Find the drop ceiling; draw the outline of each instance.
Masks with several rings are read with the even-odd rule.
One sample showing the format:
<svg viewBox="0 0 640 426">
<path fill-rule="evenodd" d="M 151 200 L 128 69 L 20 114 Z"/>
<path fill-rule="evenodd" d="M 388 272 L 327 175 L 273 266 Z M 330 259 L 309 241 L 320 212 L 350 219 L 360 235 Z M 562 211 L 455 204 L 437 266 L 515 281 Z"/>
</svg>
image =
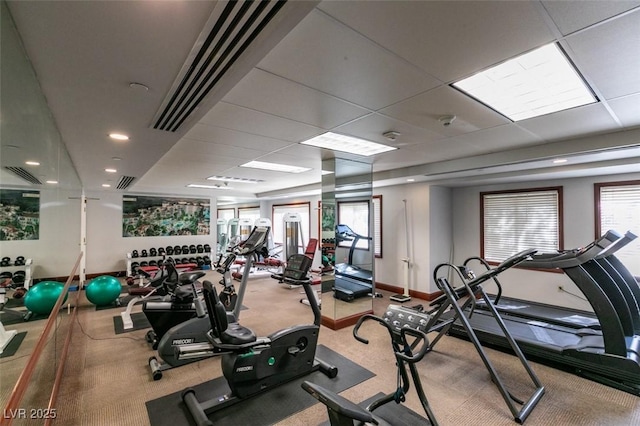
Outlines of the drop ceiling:
<svg viewBox="0 0 640 426">
<path fill-rule="evenodd" d="M 406 182 L 407 178 L 450 185 L 640 172 L 640 1 L 362 1 L 286 2 L 242 53 L 176 132 L 155 129 L 152 125 L 229 4 L 225 2 L 186 1 L 50 2 L 9 1 L 7 5 L 84 190 L 154 194 L 209 195 L 241 200 L 270 197 L 319 188 L 322 159 L 334 154 L 299 143 L 328 131 L 350 135 L 398 147 L 394 151 L 370 157 L 345 156 L 372 163 L 376 185 Z M 596 103 L 515 123 L 451 87 L 450 83 L 553 41 L 559 43 L 599 99 Z M 238 167 L 253 160 L 308 167 L 313 170 L 295 175 Z M 205 179 L 213 175 L 263 180 L 256 184 L 229 182 L 227 190 L 186 188 L 190 184 L 216 184 Z M 125 191 L 114 189 L 120 175 L 136 178 Z M 106 137 L 112 130 L 127 133 L 131 140 L 117 143 Z M 457 118 L 446 128 L 438 118 L 453 114 Z M 382 135 L 390 130 L 400 134 L 393 142 Z M 11 141 L 25 149 L 38 141 Z M 553 166 L 551 160 L 562 156 L 569 161 Z M 129 86 L 132 82 L 144 84 L 149 90 Z M 103 172 L 110 167 L 118 169 L 116 176 Z"/>
</svg>

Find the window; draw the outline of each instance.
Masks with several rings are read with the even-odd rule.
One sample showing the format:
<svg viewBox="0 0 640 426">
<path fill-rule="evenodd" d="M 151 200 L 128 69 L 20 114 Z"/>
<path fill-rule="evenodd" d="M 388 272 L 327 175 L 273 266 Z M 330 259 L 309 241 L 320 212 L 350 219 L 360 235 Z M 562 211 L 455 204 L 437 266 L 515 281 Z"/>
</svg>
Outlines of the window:
<svg viewBox="0 0 640 426">
<path fill-rule="evenodd" d="M 495 192 L 484 192 L 480 194 L 481 200 L 481 256 L 490 262 L 501 262 L 520 251 L 533 248 L 543 252 L 553 252 L 563 249 L 562 232 L 562 187 L 545 188 Z"/>
<path fill-rule="evenodd" d="M 302 233 L 303 243 L 307 244 L 310 237 L 310 202 L 298 204 L 274 205 L 272 207 L 272 230 L 275 244 L 284 244 L 284 225 L 283 218 L 286 213 L 298 213 L 301 217 L 301 222 L 300 224 Z M 306 247 L 302 247 L 303 251 Z"/>
<path fill-rule="evenodd" d="M 609 230 L 614 230 L 622 234 L 629 231 L 640 237 L 640 181 L 629 181 L 625 182 L 595 183 L 596 221 L 596 238 Z M 640 276 L 640 244 L 637 239 L 615 254 L 618 258 L 631 272 L 636 277 Z"/>
<path fill-rule="evenodd" d="M 256 220 L 260 218 L 260 208 L 258 207 L 241 207 L 239 208 L 238 209 L 238 218 L 245 219 L 250 219 L 254 224 Z"/>
<path fill-rule="evenodd" d="M 352 202 L 338 202 L 338 220 L 337 224 L 346 224 L 356 233 L 369 238 L 369 201 L 354 201 Z M 372 196 L 374 230 L 373 231 L 374 253 L 376 257 L 382 257 L 382 195 Z M 355 248 L 369 250 L 369 240 L 365 239 L 360 239 Z M 341 241 L 338 246 L 345 247 L 350 247 L 352 242 L 348 241 Z"/>
<path fill-rule="evenodd" d="M 227 208 L 223 209 L 217 209 L 217 218 L 222 219 L 223 219 L 227 222 L 231 219 L 235 217 L 235 209 L 233 208 Z"/>
</svg>

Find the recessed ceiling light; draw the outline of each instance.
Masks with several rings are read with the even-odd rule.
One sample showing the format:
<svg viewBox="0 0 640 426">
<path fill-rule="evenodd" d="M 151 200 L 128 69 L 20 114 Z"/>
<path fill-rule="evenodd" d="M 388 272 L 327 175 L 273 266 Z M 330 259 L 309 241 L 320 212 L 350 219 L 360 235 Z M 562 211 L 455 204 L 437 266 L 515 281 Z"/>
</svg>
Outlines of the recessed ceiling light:
<svg viewBox="0 0 640 426">
<path fill-rule="evenodd" d="M 597 100 L 590 89 L 556 43 L 552 43 L 498 65 L 453 84 L 452 85 L 514 121 L 522 120 L 596 102 Z"/>
<path fill-rule="evenodd" d="M 554 162 L 552 163 L 557 164 L 565 163 L 569 160 L 565 159 L 556 159 L 552 161 Z"/>
<path fill-rule="evenodd" d="M 46 183 L 49 184 L 58 184 L 58 181 L 56 180 L 47 180 Z"/>
<path fill-rule="evenodd" d="M 253 168 L 265 170 L 276 171 L 291 173 L 299 173 L 306 172 L 312 169 L 303 167 L 287 165 L 283 164 L 272 163 L 257 161 L 252 161 L 247 163 L 240 165 L 240 167 Z"/>
<path fill-rule="evenodd" d="M 313 146 L 337 151 L 350 153 L 365 156 L 369 156 L 397 149 L 398 148 L 377 143 L 354 137 L 338 134 L 332 132 L 328 132 L 323 134 L 302 142 L 301 144 Z"/>
<path fill-rule="evenodd" d="M 188 184 L 187 187 L 192 188 L 212 189 L 227 190 L 231 190 L 232 188 L 227 186 L 219 185 L 213 185 L 193 184 Z"/>
<path fill-rule="evenodd" d="M 260 182 L 264 182 L 264 180 L 256 179 L 242 178 L 238 178 L 222 176 L 211 176 L 206 179 L 209 180 L 218 181 L 231 182 L 235 182 L 246 183 L 255 184 Z"/>
<path fill-rule="evenodd" d="M 39 166 L 40 164 L 39 162 L 35 161 L 26 161 L 25 163 L 26 165 L 35 166 Z"/>
<path fill-rule="evenodd" d="M 102 187 L 108 188 L 112 186 L 109 184 L 102 184 Z"/>
<path fill-rule="evenodd" d="M 116 140 L 120 140 L 124 141 L 125 140 L 129 140 L 129 136 L 128 136 L 124 134 L 116 133 L 111 133 L 110 132 L 109 137 Z"/>
<path fill-rule="evenodd" d="M 118 171 L 115 169 L 111 168 L 107 168 L 106 167 L 105 172 L 110 173 L 115 173 Z"/>
<path fill-rule="evenodd" d="M 123 159 L 119 157 L 112 157 L 111 159 L 114 161 L 120 161 Z"/>
<path fill-rule="evenodd" d="M 334 174 L 334 172 L 333 171 L 323 170 L 321 171 L 321 175 L 323 175 Z"/>
<path fill-rule="evenodd" d="M 405 181 L 410 182 L 415 182 L 415 179 L 413 178 L 409 178 Z"/>
</svg>

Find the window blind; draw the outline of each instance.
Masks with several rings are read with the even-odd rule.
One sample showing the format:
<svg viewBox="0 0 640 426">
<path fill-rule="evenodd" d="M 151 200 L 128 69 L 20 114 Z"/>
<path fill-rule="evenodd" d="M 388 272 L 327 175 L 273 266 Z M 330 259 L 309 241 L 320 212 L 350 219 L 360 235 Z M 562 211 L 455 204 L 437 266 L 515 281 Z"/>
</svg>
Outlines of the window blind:
<svg viewBox="0 0 640 426">
<path fill-rule="evenodd" d="M 483 254 L 485 259 L 489 261 L 501 262 L 519 251 L 534 248 L 542 252 L 552 252 L 559 249 L 559 232 L 560 228 L 559 201 L 559 193 L 557 190 L 534 191 L 501 193 L 482 193 L 483 209 Z"/>
<path fill-rule="evenodd" d="M 624 233 L 630 231 L 640 237 L 640 184 L 630 184 L 632 185 L 604 186 L 600 186 L 600 232 L 602 234 L 609 230 L 614 230 L 620 233 Z M 636 277 L 640 276 L 640 242 L 635 240 L 618 252 L 616 252 L 616 256 L 631 272 Z"/>
</svg>

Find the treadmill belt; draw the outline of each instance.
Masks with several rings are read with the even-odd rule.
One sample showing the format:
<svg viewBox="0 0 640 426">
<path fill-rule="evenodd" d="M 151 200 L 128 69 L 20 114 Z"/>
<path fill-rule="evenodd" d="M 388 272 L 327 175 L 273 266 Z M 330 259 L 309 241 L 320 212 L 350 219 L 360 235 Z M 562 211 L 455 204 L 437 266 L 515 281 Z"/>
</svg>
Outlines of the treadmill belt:
<svg viewBox="0 0 640 426">
<path fill-rule="evenodd" d="M 526 318 L 533 320 L 538 320 L 549 323 L 571 328 L 592 328 L 596 330 L 601 330 L 600 324 L 595 314 L 590 312 L 550 305 L 510 298 L 504 296 L 500 298 L 500 303 L 496 307 L 499 312 L 503 315 L 507 315 Z M 487 309 L 483 301 L 478 301 L 477 307 Z M 496 296 L 490 295 L 492 299 Z"/>
</svg>

